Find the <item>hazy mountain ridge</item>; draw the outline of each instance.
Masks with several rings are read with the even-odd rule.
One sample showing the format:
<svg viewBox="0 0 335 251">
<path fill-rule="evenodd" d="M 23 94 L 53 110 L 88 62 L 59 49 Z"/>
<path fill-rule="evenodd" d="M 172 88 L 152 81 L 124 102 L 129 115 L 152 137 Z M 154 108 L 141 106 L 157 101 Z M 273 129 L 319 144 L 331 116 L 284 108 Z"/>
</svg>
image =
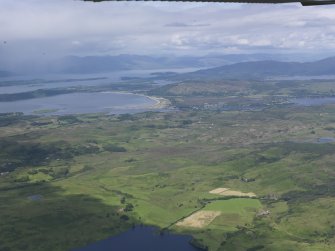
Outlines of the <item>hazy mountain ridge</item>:
<svg viewBox="0 0 335 251">
<path fill-rule="evenodd" d="M 57 68 L 55 63 L 50 63 L 50 71 L 55 70 L 62 73 L 95 73 L 116 71 L 129 70 L 149 70 L 174 68 L 199 67 L 212 67 L 224 65 L 230 62 L 222 57 L 190 57 L 186 56 L 182 57 L 152 56 L 130 55 L 119 55 L 117 56 L 91 56 L 83 57 L 71 56 L 63 58 L 57 63 L 58 67 Z"/>
<path fill-rule="evenodd" d="M 32 62 L 26 66 L 22 65 L 14 69 L 7 71 L 0 70 L 0 77 L 5 77 L 17 74 L 39 73 L 44 74 L 93 74 L 132 70 L 170 71 L 174 69 L 201 68 L 206 69 L 190 73 L 177 75 L 183 77 L 192 78 L 196 77 L 215 78 L 248 78 L 270 76 L 315 75 L 333 75 L 335 67 L 335 57 L 312 62 L 305 62 L 315 60 L 315 56 L 311 55 L 289 54 L 237 54 L 217 55 L 195 56 L 169 56 L 167 55 L 157 56 L 120 54 L 116 56 L 87 56 L 83 57 L 75 56 L 69 56 L 54 60 L 42 62 Z M 0 68 L 4 69 L 4 65 L 0 63 Z"/>
<path fill-rule="evenodd" d="M 320 58 L 320 56 L 295 54 L 272 54 L 258 53 L 256 54 L 214 54 L 202 56 L 186 56 L 164 55 L 138 55 L 124 54 L 113 56 L 108 55 L 102 56 L 68 56 L 57 59 L 44 59 L 41 61 L 30 61 L 22 62 L 14 67 L 11 65 L 6 65 L 6 62 L 0 60 L 0 69 L 7 69 L 12 72 L 18 74 L 65 74 L 80 74 L 101 73 L 131 70 L 154 70 L 174 69 L 197 68 L 211 68 L 243 62 L 268 60 L 287 61 L 301 61 L 301 62 L 314 60 Z"/>
<path fill-rule="evenodd" d="M 235 64 L 222 66 L 209 69 L 196 71 L 191 73 L 181 74 L 174 78 L 198 78 L 196 79 L 203 78 L 215 79 L 230 78 L 244 79 L 249 78 L 259 78 L 275 76 L 314 76 L 331 75 L 335 75 L 335 57 L 332 57 L 312 62 L 301 63 L 299 62 L 282 62 L 269 60 L 237 63 Z"/>
<path fill-rule="evenodd" d="M 155 56 L 135 55 L 131 55 L 123 54 L 125 55 L 111 56 L 91 56 L 83 57 L 71 56 L 63 58 L 57 65 L 61 66 L 58 70 L 63 73 L 94 73 L 127 70 L 148 70 L 176 68 L 208 68 L 237 63 L 250 61 L 271 60 L 276 60 L 287 61 L 292 60 L 292 57 L 296 58 L 296 56 L 292 56 L 276 54 L 239 54 L 217 55 L 195 56 Z M 54 63 L 50 65 L 53 67 Z M 57 67 L 53 68 L 57 70 Z"/>
</svg>

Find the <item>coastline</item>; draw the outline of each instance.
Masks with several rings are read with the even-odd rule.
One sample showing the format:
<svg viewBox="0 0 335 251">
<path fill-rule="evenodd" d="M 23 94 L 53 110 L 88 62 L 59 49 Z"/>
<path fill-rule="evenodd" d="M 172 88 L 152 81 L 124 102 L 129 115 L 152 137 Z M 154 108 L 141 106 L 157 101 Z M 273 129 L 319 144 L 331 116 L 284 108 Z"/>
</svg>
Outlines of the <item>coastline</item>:
<svg viewBox="0 0 335 251">
<path fill-rule="evenodd" d="M 147 98 L 155 101 L 157 103 L 153 105 L 150 107 L 156 109 L 161 109 L 168 108 L 171 104 L 171 102 L 167 99 L 161 97 L 151 96 L 143 95 Z"/>
<path fill-rule="evenodd" d="M 135 101 L 128 104 L 114 104 L 107 101 L 101 107 L 96 109 L 96 112 L 117 113 L 125 113 L 129 112 L 131 113 L 139 111 L 139 112 L 146 111 L 159 111 L 164 109 L 168 109 L 171 105 L 171 103 L 169 100 L 162 97 L 152 96 L 141 93 L 121 91 L 100 91 L 96 92 L 91 92 L 94 93 L 112 93 L 126 96 L 117 97 L 121 100 L 127 100 L 128 96 L 126 95 L 132 96 Z M 46 105 L 45 108 L 43 105 L 36 107 L 32 106 L 31 108 L 21 108 L 26 106 L 20 106 L 16 110 L 20 111 L 26 114 L 38 115 L 43 116 L 67 114 L 68 112 L 64 109 L 59 106 L 55 105 L 51 106 Z M 27 103 L 46 102 L 45 100 L 39 101 L 19 100 L 16 102 Z M 74 111 L 70 113 L 87 113 L 82 111 Z M 3 108 L 3 112 L 11 112 L 11 108 L 7 111 Z M 68 94 L 76 94 L 77 92 L 67 93 Z M 50 98 L 48 96 L 40 98 Z M 32 99 L 38 99 L 38 97 Z M 88 92 L 86 93 L 92 93 Z"/>
<path fill-rule="evenodd" d="M 104 91 L 104 93 L 110 93 L 125 94 L 129 94 L 141 96 L 151 100 L 155 101 L 156 103 L 152 105 L 147 106 L 152 109 L 163 109 L 168 108 L 171 104 L 171 103 L 168 99 L 161 97 L 145 95 L 146 94 L 135 93 L 124 91 Z M 131 108 L 136 108 L 134 107 L 128 107 Z M 142 108 L 141 106 L 140 108 Z"/>
</svg>

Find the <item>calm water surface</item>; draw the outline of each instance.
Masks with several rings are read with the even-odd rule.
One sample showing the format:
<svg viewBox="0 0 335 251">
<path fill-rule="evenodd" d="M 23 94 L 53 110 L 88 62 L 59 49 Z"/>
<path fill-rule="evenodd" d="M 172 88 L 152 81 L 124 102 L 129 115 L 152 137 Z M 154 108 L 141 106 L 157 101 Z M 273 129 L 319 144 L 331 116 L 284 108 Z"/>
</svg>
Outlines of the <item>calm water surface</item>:
<svg viewBox="0 0 335 251">
<path fill-rule="evenodd" d="M 296 98 L 289 100 L 293 103 L 302 106 L 316 106 L 330 104 L 335 104 L 335 97 L 321 97 L 319 98 Z"/>
<path fill-rule="evenodd" d="M 203 68 L 185 68 L 179 69 L 174 68 L 172 69 L 166 69 L 144 70 L 138 70 L 120 71 L 108 73 L 92 74 L 70 74 L 42 75 L 40 74 L 36 75 L 17 77 L 19 76 L 12 77 L 0 78 L 0 83 L 3 82 L 3 83 L 15 81 L 25 81 L 28 83 L 25 85 L 15 85 L 13 82 L 11 86 L 0 86 L 0 94 L 11 93 L 16 93 L 32 91 L 39 89 L 62 88 L 74 87 L 83 86 L 101 86 L 115 82 L 120 82 L 123 77 L 138 77 L 143 78 L 152 77 L 151 73 L 160 72 L 165 72 L 169 71 L 178 73 L 191 72 Z M 38 80 L 36 84 L 28 84 L 33 80 Z M 50 83 L 49 80 L 60 81 L 56 83 Z M 80 81 L 68 81 L 71 79 L 82 80 Z M 102 78 L 100 79 L 92 80 L 92 78 Z"/>
<path fill-rule="evenodd" d="M 331 137 L 321 137 L 323 138 L 318 138 L 316 142 L 317 143 L 322 143 L 320 144 L 325 143 L 331 143 L 335 142 L 335 138 Z"/>
<path fill-rule="evenodd" d="M 160 235 L 156 233 L 155 228 L 149 227 L 137 227 L 122 234 L 112 237 L 108 239 L 96 242 L 85 247 L 72 250 L 73 251 L 201 251 L 189 244 L 189 242 L 192 238 L 190 236 L 165 233 L 164 235 Z"/>
<path fill-rule="evenodd" d="M 145 96 L 127 93 L 103 92 L 98 92 L 96 93 L 74 93 L 41 98 L 9 102 L 0 102 L 0 113 L 15 112 L 22 112 L 26 114 L 43 113 L 50 115 L 79 114 L 90 113 L 97 113 L 99 112 L 116 114 L 140 112 L 150 110 L 157 102 Z"/>
</svg>

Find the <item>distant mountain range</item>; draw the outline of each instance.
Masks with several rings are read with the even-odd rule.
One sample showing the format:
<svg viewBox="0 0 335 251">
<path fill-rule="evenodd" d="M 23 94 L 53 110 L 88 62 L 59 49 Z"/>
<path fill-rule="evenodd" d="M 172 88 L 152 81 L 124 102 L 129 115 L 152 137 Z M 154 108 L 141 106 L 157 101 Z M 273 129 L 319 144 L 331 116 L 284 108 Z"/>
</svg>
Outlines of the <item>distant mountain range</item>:
<svg viewBox="0 0 335 251">
<path fill-rule="evenodd" d="M 211 68 L 243 62 L 268 60 L 287 61 L 299 61 L 301 62 L 310 61 L 320 58 L 312 55 L 296 54 L 265 54 L 259 53 L 257 54 L 235 54 L 195 56 L 185 56 L 163 55 L 159 56 L 137 55 L 131 55 L 125 54 L 113 56 L 87 56 L 83 57 L 75 56 L 68 56 L 57 59 L 50 59 L 44 58 L 43 61 L 31 59 L 30 61 L 7 65 L 5 60 L 0 61 L 0 69 L 7 69 L 13 73 L 22 74 L 90 74 L 114 72 L 118 71 L 137 70 L 169 71 L 175 69 L 198 68 Z M 0 75 L 4 76 L 5 72 Z"/>
<path fill-rule="evenodd" d="M 190 68 L 208 68 L 232 64 L 241 62 L 265 60 L 273 60 L 288 61 L 295 57 L 302 59 L 302 58 L 296 55 L 264 54 L 233 54 L 229 55 L 218 55 L 194 56 L 153 56 L 131 55 L 105 56 L 95 56 L 81 57 L 73 56 L 65 57 L 49 64 L 49 71 L 52 71 L 62 73 L 80 74 L 85 73 L 98 73 L 128 70 L 144 70 L 167 69 Z"/>
<path fill-rule="evenodd" d="M 287 76 L 312 76 L 335 75 L 335 56 L 321 60 L 312 62 L 301 63 L 297 62 L 283 62 L 267 60 L 263 61 L 245 62 L 222 66 L 209 69 L 196 71 L 194 72 L 176 75 L 172 78 L 183 79 L 239 79 L 272 77 Z"/>
<path fill-rule="evenodd" d="M 71 56 L 64 57 L 60 59 L 41 62 L 30 62 L 23 65 L 15 65 L 15 69 L 7 68 L 2 64 L 0 64 L 0 69 L 7 69 L 12 72 L 4 71 L 0 71 L 0 77 L 4 77 L 15 74 L 99 74 L 111 72 L 134 70 L 148 70 L 154 72 L 171 72 L 180 70 L 193 68 L 197 69 L 201 68 L 206 69 L 190 73 L 174 75 L 172 74 L 155 75 L 156 77 L 175 78 L 188 78 L 192 79 L 205 78 L 219 79 L 226 78 L 255 78 L 275 76 L 294 76 L 298 75 L 305 76 L 335 75 L 335 57 L 314 61 L 316 57 L 312 55 L 292 54 L 240 54 L 218 55 L 194 56 L 170 56 L 166 55 L 160 56 L 130 55 L 127 54 L 114 56 L 89 56 L 85 57 Z"/>
<path fill-rule="evenodd" d="M 71 56 L 63 58 L 59 61 L 51 64 L 50 67 L 61 73 L 97 73 L 110 72 L 124 70 L 145 70 L 166 69 L 199 68 L 209 68 L 238 63 L 252 61 L 277 60 L 278 61 L 290 61 L 299 59 L 303 61 L 307 59 L 300 55 L 262 54 L 229 54 L 227 55 L 217 55 L 195 56 L 152 56 L 130 55 L 104 56 L 95 56 L 83 57 Z"/>
</svg>

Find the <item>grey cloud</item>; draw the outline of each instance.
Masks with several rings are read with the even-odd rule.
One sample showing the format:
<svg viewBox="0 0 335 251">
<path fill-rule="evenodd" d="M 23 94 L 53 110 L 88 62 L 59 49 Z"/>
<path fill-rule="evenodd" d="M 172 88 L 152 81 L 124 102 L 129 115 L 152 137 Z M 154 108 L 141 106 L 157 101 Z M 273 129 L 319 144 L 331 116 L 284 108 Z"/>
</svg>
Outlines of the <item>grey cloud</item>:
<svg viewBox="0 0 335 251">
<path fill-rule="evenodd" d="M 211 25 L 209 24 L 204 23 L 202 24 L 203 23 L 197 24 L 190 24 L 177 22 L 173 22 L 173 23 L 166 24 L 165 27 L 207 27 Z"/>
<path fill-rule="evenodd" d="M 306 53 L 321 53 L 333 51 L 335 45 L 334 6 L 305 8 L 297 4 L 277 5 L 254 5 L 206 3 L 180 3 L 114 2 L 94 3 L 71 0 L 26 0 L 22 1 L 0 0 L 0 41 L 5 40 L 9 42 L 6 46 L 0 43 L 0 62 L 8 62 L 31 60 L 35 58 L 39 60 L 43 57 L 61 57 L 67 55 L 135 54 L 188 54 L 229 53 L 247 53 L 258 52 L 263 50 L 275 52 L 292 51 L 302 51 Z"/>
</svg>

